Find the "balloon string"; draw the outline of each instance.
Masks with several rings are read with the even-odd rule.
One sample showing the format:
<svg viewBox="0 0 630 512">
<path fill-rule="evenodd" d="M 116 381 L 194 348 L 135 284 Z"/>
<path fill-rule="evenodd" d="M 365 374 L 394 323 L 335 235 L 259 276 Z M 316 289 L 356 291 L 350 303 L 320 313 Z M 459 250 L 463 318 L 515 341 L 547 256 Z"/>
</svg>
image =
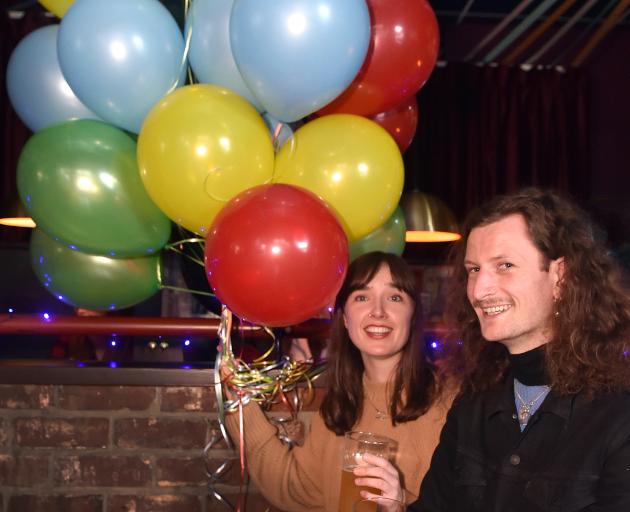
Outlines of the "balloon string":
<svg viewBox="0 0 630 512">
<path fill-rule="evenodd" d="M 165 249 L 180 255 L 184 257 L 190 261 L 201 266 L 204 266 L 204 262 L 200 259 L 190 255 L 179 249 L 172 247 Z"/>
<path fill-rule="evenodd" d="M 276 126 L 274 130 L 272 141 L 272 145 L 277 149 L 278 144 L 278 140 L 283 128 L 284 128 L 285 124 L 283 122 L 279 122 Z"/>
<path fill-rule="evenodd" d="M 168 244 L 164 246 L 165 248 L 169 249 L 177 246 L 182 244 L 193 243 L 198 243 L 202 244 L 206 241 L 202 238 L 198 237 L 194 237 L 192 238 L 188 238 L 176 241 Z"/>
<path fill-rule="evenodd" d="M 293 422 L 297 417 L 297 413 L 302 409 L 305 399 L 311 401 L 314 395 L 312 382 L 324 371 L 324 363 L 315 365 L 313 360 L 302 362 L 294 361 L 285 355 L 276 361 L 269 359 L 277 347 L 278 341 L 270 327 L 261 327 L 272 337 L 272 345 L 264 354 L 249 364 L 234 356 L 231 343 L 232 313 L 223 305 L 218 335 L 220 341 L 219 352 L 215 365 L 215 375 L 214 379 L 219 413 L 219 422 L 222 434 L 228 439 L 225 424 L 225 413 L 237 411 L 239 428 L 239 453 L 240 475 L 239 492 L 235 509 L 239 512 L 245 507 L 247 477 L 244 408 L 251 400 L 256 401 L 266 408 L 273 404 L 282 403 L 289 412 Z M 212 495 L 219 501 L 226 501 L 213 486 Z M 225 400 L 222 384 L 235 398 Z M 289 436 L 278 436 L 291 446 L 292 442 Z M 299 382 L 306 382 L 306 391 L 298 387 Z M 228 445 L 231 449 L 232 445 L 228 440 Z"/>
<path fill-rule="evenodd" d="M 245 450 L 244 427 L 243 401 L 239 399 L 239 435 L 240 447 L 239 451 L 240 465 L 240 477 L 239 494 L 237 504 L 237 512 L 240 512 L 241 508 L 241 501 L 244 495 L 245 475 L 246 470 L 245 461 Z"/>
<path fill-rule="evenodd" d="M 193 20 L 191 19 L 186 31 L 184 45 L 184 49 L 179 68 L 180 71 L 169 89 L 165 95 L 168 95 L 181 85 L 179 81 L 182 74 L 182 70 L 186 69 L 188 77 L 192 80 L 192 73 L 188 64 L 188 57 L 190 50 L 193 28 Z M 185 0 L 184 8 L 185 14 L 185 18 L 188 18 L 189 5 L 189 1 Z"/>
<path fill-rule="evenodd" d="M 275 336 L 273 332 L 270 328 L 266 326 L 262 328 L 270 335 L 272 339 L 272 343 L 268 350 L 261 356 L 253 360 L 254 363 L 258 363 L 266 360 L 272 353 L 276 347 L 277 345 Z"/>
<path fill-rule="evenodd" d="M 205 266 L 203 260 L 184 252 L 182 248 L 177 246 L 180 246 L 186 244 L 197 244 L 202 252 L 203 254 L 203 248 L 205 244 L 205 240 L 201 238 L 189 238 L 166 244 L 163 249 L 176 253 L 201 266 Z"/>
<path fill-rule="evenodd" d="M 216 297 L 214 293 L 199 290 L 195 290 L 186 288 L 169 285 L 165 285 L 160 283 L 159 288 L 168 290 L 177 291 L 206 296 L 212 297 Z"/>
</svg>

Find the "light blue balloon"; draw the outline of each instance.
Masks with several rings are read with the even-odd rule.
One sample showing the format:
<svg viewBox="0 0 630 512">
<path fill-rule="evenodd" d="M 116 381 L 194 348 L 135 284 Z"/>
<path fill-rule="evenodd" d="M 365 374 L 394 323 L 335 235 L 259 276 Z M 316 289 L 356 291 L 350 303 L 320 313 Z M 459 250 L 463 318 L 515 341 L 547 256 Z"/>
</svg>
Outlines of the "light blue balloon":
<svg viewBox="0 0 630 512">
<path fill-rule="evenodd" d="M 8 96 L 14 109 L 19 117 L 29 129 L 35 132 L 56 123 L 77 119 L 99 119 L 99 117 L 86 107 L 75 95 L 62 74 L 57 55 L 57 36 L 60 25 L 50 25 L 35 30 L 24 37 L 12 52 L 7 68 L 6 79 Z"/>
<path fill-rule="evenodd" d="M 344 91 L 353 80 L 363 64 L 370 43 L 370 18 L 366 0 L 235 0 L 230 21 L 230 36 L 233 55 L 243 78 L 250 89 L 269 113 L 281 121 L 292 122 L 302 118 L 327 104 Z"/>
<path fill-rule="evenodd" d="M 61 22 L 58 39 L 58 52 L 61 69 L 69 84 L 83 103 L 105 120 L 126 130 L 138 133 L 145 117 L 158 100 L 180 84 L 186 64 L 184 56 L 184 40 L 178 25 L 168 10 L 156 0 L 76 0 L 64 16 Z"/>
<path fill-rule="evenodd" d="M 247 99 L 259 112 L 264 110 L 243 80 L 232 53 L 230 42 L 229 23 L 233 0 L 194 0 L 188 12 L 185 33 L 190 35 L 189 63 L 198 81 L 222 86 L 235 92 Z"/>
</svg>

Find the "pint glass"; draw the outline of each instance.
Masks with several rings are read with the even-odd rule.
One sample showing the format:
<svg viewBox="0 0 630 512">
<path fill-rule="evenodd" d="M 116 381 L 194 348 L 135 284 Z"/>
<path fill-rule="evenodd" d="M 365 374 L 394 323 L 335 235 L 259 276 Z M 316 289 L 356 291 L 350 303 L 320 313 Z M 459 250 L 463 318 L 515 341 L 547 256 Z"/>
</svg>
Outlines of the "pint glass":
<svg viewBox="0 0 630 512">
<path fill-rule="evenodd" d="M 354 482 L 356 477 L 353 473 L 353 469 L 358 466 L 357 458 L 366 453 L 374 454 L 390 461 L 394 459 L 397 447 L 396 441 L 387 437 L 367 432 L 352 431 L 345 434 L 343 456 L 339 512 L 353 512 L 355 503 L 361 500 L 360 491 L 365 490 L 376 494 L 380 494 L 380 490 L 368 487 L 357 487 Z"/>
</svg>

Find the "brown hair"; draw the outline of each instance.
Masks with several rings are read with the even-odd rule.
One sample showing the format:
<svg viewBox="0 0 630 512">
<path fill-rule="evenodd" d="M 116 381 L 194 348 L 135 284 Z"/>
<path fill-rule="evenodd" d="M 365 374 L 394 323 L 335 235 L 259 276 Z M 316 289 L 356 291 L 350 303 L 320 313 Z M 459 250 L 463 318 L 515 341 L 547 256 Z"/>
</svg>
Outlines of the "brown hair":
<svg viewBox="0 0 630 512">
<path fill-rule="evenodd" d="M 630 300 L 621 285 L 619 269 L 604 247 L 594 238 L 594 227 L 587 215 L 575 204 L 553 192 L 529 188 L 512 195 L 499 196 L 470 214 L 464 227 L 462 239 L 454 249 L 451 260 L 454 266 L 454 279 L 447 310 L 448 322 L 455 326 L 457 344 L 451 346 L 454 351 L 450 366 L 460 373 L 464 390 L 477 391 L 491 389 L 504 379 L 509 361 L 507 349 L 501 343 L 489 343 L 483 339 L 477 317 L 466 296 L 467 274 L 463 265 L 468 237 L 473 228 L 490 224 L 513 214 L 521 215 L 525 220 L 532 241 L 542 254 L 545 268 L 555 259 L 564 257 L 564 271 L 560 286 L 560 297 L 556 304 L 556 313 L 552 319 L 553 339 L 545 345 L 547 375 L 551 386 L 561 395 L 583 391 L 589 395 L 630 389 L 630 365 L 626 358 L 630 328 Z"/>
<path fill-rule="evenodd" d="M 435 400 L 439 389 L 434 365 L 427 356 L 423 338 L 421 309 L 415 276 L 403 259 L 395 255 L 381 252 L 371 252 L 361 256 L 351 263 L 345 279 L 336 299 L 327 369 L 328 388 L 320 409 L 320 413 L 327 427 L 338 435 L 342 435 L 353 427 L 361 416 L 364 404 L 363 379 L 364 367 L 360 352 L 351 341 L 343 320 L 343 309 L 349 296 L 356 290 L 364 288 L 373 278 L 380 268 L 385 265 L 389 268 L 394 285 L 413 299 L 415 306 L 411 321 L 409 338 L 402 351 L 391 390 L 390 413 L 393 425 L 414 420 L 427 411 Z"/>
</svg>

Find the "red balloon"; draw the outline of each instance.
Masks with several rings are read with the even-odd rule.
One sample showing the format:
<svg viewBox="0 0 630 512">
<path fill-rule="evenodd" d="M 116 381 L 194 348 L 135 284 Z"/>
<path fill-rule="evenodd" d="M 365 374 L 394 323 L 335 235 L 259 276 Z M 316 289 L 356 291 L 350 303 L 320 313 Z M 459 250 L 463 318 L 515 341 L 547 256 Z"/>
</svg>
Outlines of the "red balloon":
<svg viewBox="0 0 630 512">
<path fill-rule="evenodd" d="M 217 297 L 236 315 L 254 323 L 269 326 L 285 326 L 297 324 L 314 316 L 327 306 L 332 304 L 345 276 L 348 262 L 348 243 L 345 233 L 329 207 L 310 191 L 294 186 L 282 184 L 269 184 L 248 189 L 229 201 L 221 210 L 211 226 L 206 240 L 205 265 L 208 280 Z"/>
<path fill-rule="evenodd" d="M 402 154 L 408 148 L 412 141 L 416 131 L 418 120 L 418 107 L 416 97 L 414 95 L 393 109 L 376 115 L 370 118 L 389 132 L 395 140 Z"/>
<path fill-rule="evenodd" d="M 356 78 L 346 90 L 331 103 L 318 111 L 319 115 L 339 113 L 350 113 L 368 117 L 390 110 L 414 94 L 423 86 L 436 64 L 439 47 L 439 29 L 434 11 L 426 0 L 366 0 L 370 11 L 372 27 L 371 43 L 364 63 Z"/>
</svg>

